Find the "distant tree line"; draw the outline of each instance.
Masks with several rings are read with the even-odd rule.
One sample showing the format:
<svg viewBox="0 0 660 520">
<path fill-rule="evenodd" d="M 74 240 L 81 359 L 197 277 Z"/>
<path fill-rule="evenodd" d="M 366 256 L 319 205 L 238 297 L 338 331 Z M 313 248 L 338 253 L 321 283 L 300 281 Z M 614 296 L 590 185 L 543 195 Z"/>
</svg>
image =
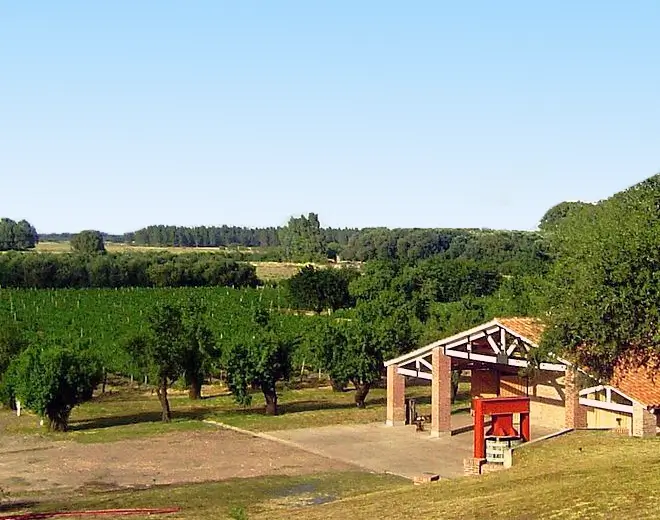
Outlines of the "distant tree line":
<svg viewBox="0 0 660 520">
<path fill-rule="evenodd" d="M 78 233 L 68 232 L 62 233 L 39 233 L 39 240 L 43 242 L 71 242 Z M 102 232 L 100 232 L 105 242 L 120 243 L 125 243 L 127 234 L 113 234 Z"/>
<path fill-rule="evenodd" d="M 15 250 L 20 251 L 34 248 L 38 240 L 38 236 L 36 230 L 30 223 L 25 220 L 16 222 L 8 218 L 2 218 L 0 221 L 0 251 L 8 251 Z"/>
<path fill-rule="evenodd" d="M 253 229 L 226 226 L 189 228 L 172 226 L 152 226 L 126 235 L 126 241 L 138 245 L 165 246 L 202 246 L 207 247 L 234 246 L 268 248 L 271 252 L 262 259 L 304 261 L 338 257 L 350 261 L 389 260 L 414 261 L 440 255 L 453 259 L 489 260 L 493 265 L 501 266 L 505 272 L 534 271 L 547 261 L 541 232 L 503 231 L 472 229 L 392 229 L 382 228 L 344 229 L 322 228 L 315 213 L 309 215 L 291 219 L 285 227 Z"/>
<path fill-rule="evenodd" d="M 259 284 L 255 269 L 252 265 L 235 261 L 210 253 L 173 254 L 164 252 L 152 253 L 130 253 L 85 255 L 81 254 L 33 254 L 11 253 L 0 255 L 0 287 L 9 288 L 74 288 L 167 287 L 222 286 L 253 287 Z"/>
<path fill-rule="evenodd" d="M 251 228 L 234 226 L 203 226 L 193 227 L 153 225 L 124 235 L 122 241 L 137 245 L 175 247 L 230 247 L 234 246 L 247 247 L 279 247 L 283 245 L 281 239 L 282 227 Z M 350 237 L 357 233 L 358 229 L 340 229 L 326 228 L 321 230 L 323 242 L 335 242 L 341 244 L 347 244 Z"/>
</svg>

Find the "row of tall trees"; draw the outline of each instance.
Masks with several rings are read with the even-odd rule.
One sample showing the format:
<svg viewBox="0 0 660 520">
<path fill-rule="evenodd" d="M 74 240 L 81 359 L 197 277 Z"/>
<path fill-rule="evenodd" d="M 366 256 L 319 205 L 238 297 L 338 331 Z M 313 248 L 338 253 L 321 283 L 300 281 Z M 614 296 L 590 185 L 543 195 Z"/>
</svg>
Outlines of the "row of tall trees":
<svg viewBox="0 0 660 520">
<path fill-rule="evenodd" d="M 211 247 L 229 247 L 234 246 L 267 248 L 283 246 L 287 240 L 286 234 L 282 236 L 283 227 L 252 228 L 235 226 L 198 226 L 192 227 L 157 225 L 152 225 L 124 235 L 123 241 L 137 245 L 162 246 Z M 357 229 L 324 228 L 320 230 L 323 242 L 330 243 L 347 244 L 350 237 L 357 233 Z M 290 220 L 288 226 L 303 219 L 318 222 L 318 215 L 312 214 Z"/>
<path fill-rule="evenodd" d="M 199 253 L 175 254 L 159 252 L 155 253 L 78 254 L 33 254 L 11 253 L 0 255 L 0 287 L 11 288 L 70 288 L 167 287 L 226 286 L 245 287 L 256 287 L 259 283 L 255 268 L 250 264 L 234 261 L 212 253 Z"/>
<path fill-rule="evenodd" d="M 0 221 L 0 251 L 9 251 L 13 250 L 20 251 L 26 250 L 34 248 L 39 239 L 35 229 L 30 223 L 25 220 L 16 222 L 8 218 L 2 218 Z"/>
</svg>

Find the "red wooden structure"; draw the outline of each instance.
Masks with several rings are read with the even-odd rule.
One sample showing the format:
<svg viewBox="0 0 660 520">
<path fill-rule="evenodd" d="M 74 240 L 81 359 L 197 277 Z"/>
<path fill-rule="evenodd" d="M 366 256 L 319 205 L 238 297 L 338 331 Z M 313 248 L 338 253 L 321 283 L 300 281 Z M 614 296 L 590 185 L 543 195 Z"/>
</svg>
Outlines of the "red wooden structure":
<svg viewBox="0 0 660 520">
<path fill-rule="evenodd" d="M 510 437 L 520 436 L 524 441 L 530 441 L 530 421 L 529 417 L 530 397 L 509 397 L 481 398 L 477 397 L 473 399 L 474 419 L 474 458 L 485 458 L 485 436 Z M 513 426 L 513 414 L 520 414 L 520 435 Z M 491 427 L 484 435 L 485 421 L 485 416 L 490 416 L 492 423 Z"/>
</svg>

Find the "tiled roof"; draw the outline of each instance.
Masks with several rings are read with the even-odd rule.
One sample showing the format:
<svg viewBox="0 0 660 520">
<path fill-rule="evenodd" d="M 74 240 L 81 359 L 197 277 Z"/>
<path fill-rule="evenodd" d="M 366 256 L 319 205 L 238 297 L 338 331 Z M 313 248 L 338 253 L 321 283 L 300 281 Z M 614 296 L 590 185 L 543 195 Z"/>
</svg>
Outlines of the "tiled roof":
<svg viewBox="0 0 660 520">
<path fill-rule="evenodd" d="M 535 318 L 525 317 L 512 317 L 510 318 L 496 318 L 496 321 L 512 332 L 525 338 L 537 345 L 539 344 L 545 327 L 541 321 Z"/>
<path fill-rule="evenodd" d="M 660 407 L 660 360 L 658 357 L 643 361 L 638 358 L 628 356 L 619 362 L 614 368 L 613 374 L 610 384 L 625 394 L 646 406 L 656 408 Z"/>
</svg>

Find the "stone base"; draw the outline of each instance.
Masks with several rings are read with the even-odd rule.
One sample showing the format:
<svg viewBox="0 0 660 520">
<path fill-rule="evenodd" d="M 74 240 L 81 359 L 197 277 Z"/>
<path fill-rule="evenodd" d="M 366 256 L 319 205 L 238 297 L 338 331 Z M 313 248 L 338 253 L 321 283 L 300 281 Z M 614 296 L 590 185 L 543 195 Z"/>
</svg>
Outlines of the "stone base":
<svg viewBox="0 0 660 520">
<path fill-rule="evenodd" d="M 405 426 L 405 421 L 397 421 L 387 420 L 384 424 L 388 427 Z"/>
<path fill-rule="evenodd" d="M 464 461 L 464 474 L 468 476 L 473 476 L 480 475 L 482 466 L 486 463 L 485 458 L 465 458 Z"/>
</svg>

